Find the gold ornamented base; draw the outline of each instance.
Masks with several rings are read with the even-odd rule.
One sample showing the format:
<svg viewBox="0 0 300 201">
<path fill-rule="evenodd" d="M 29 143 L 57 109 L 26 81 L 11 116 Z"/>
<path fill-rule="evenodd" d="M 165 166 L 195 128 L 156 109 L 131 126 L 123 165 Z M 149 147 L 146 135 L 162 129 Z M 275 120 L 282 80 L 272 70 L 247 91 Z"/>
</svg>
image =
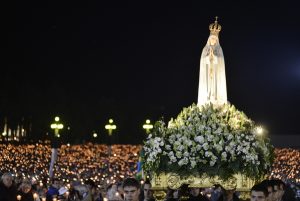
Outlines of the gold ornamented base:
<svg viewBox="0 0 300 201">
<path fill-rule="evenodd" d="M 153 197 L 154 195 L 155 200 L 160 201 L 164 200 L 166 196 L 166 192 L 163 190 L 154 190 Z"/>
<path fill-rule="evenodd" d="M 218 176 L 213 177 L 209 177 L 205 175 L 200 176 L 198 175 L 194 175 L 182 176 L 175 173 L 162 173 L 158 174 L 154 174 L 151 182 L 155 197 L 158 201 L 163 200 L 166 194 L 165 191 L 169 188 L 173 189 L 177 189 L 184 184 L 187 184 L 191 188 L 207 188 L 211 187 L 216 184 L 222 185 L 226 190 L 235 189 L 240 192 L 240 198 L 243 200 L 249 198 L 249 192 L 253 185 L 259 181 L 257 181 L 249 178 L 244 175 L 240 174 L 236 174 L 231 178 L 225 181 L 220 179 Z"/>
</svg>

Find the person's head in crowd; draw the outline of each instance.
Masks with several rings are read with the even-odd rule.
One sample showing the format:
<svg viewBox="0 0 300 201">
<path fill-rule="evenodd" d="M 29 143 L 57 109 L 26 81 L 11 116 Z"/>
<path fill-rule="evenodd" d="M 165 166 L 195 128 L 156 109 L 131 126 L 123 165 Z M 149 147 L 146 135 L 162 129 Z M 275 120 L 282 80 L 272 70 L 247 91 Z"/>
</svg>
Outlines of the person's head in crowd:
<svg viewBox="0 0 300 201">
<path fill-rule="evenodd" d="M 197 197 L 200 195 L 200 188 L 190 188 L 189 192 L 190 194 L 190 196 Z"/>
<path fill-rule="evenodd" d="M 68 197 L 69 200 L 81 200 L 82 198 L 82 197 L 79 192 L 79 191 L 74 188 L 73 187 L 70 191 L 70 193 Z"/>
<path fill-rule="evenodd" d="M 76 186 L 80 185 L 82 184 L 78 181 L 72 181 L 70 185 L 72 189 L 73 188 Z"/>
<path fill-rule="evenodd" d="M 225 189 L 219 184 L 215 184 L 213 187 L 213 190 L 217 192 L 221 192 Z"/>
<path fill-rule="evenodd" d="M 114 184 L 109 184 L 107 188 L 106 193 L 107 196 L 106 196 L 109 201 L 116 200 L 120 199 L 119 198 L 119 192 L 117 190 L 117 185 L 113 183 Z"/>
<path fill-rule="evenodd" d="M 236 189 L 226 189 L 225 191 L 224 189 L 222 196 L 219 198 L 223 198 L 221 199 L 228 201 L 226 200 L 230 201 L 228 200 L 234 200 L 238 199 L 237 195 L 236 194 Z"/>
<path fill-rule="evenodd" d="M 87 196 L 89 191 L 87 186 L 83 185 L 78 185 L 73 188 L 79 192 L 79 194 L 80 198 L 83 199 Z"/>
<path fill-rule="evenodd" d="M 272 180 L 274 184 L 274 190 L 275 192 L 274 199 L 278 201 L 282 201 L 281 200 L 284 194 L 286 186 L 284 182 L 282 180 L 276 179 L 277 180 Z"/>
<path fill-rule="evenodd" d="M 219 198 L 225 190 L 220 184 L 215 184 L 213 187 L 211 194 L 211 200 L 212 200 L 214 201 L 219 199 Z"/>
<path fill-rule="evenodd" d="M 152 187 L 150 181 L 148 180 L 147 179 L 144 183 L 143 187 L 144 201 L 154 200 L 153 199 L 153 192 L 151 188 Z"/>
<path fill-rule="evenodd" d="M 254 185 L 251 189 L 250 198 L 251 201 L 267 201 L 268 194 L 268 190 L 267 190 L 266 186 L 265 186 L 261 184 L 256 184 L 258 185 Z"/>
<path fill-rule="evenodd" d="M 90 179 L 85 182 L 85 183 L 89 190 L 92 194 L 95 194 L 97 189 L 97 186 L 93 180 Z"/>
<path fill-rule="evenodd" d="M 180 188 L 178 189 L 172 189 L 168 188 L 166 199 L 168 201 L 177 201 L 181 199 L 182 193 L 181 189 Z"/>
<path fill-rule="evenodd" d="M 140 185 L 139 181 L 134 178 L 127 178 L 123 181 L 124 199 L 127 201 L 138 201 L 139 199 L 140 189 Z"/>
<path fill-rule="evenodd" d="M 119 193 L 122 199 L 124 199 L 124 193 L 123 189 L 122 182 L 119 182 L 117 185 L 117 190 Z"/>
<path fill-rule="evenodd" d="M 274 197 L 273 199 L 274 195 L 274 188 L 270 180 L 263 180 L 260 184 L 262 185 L 267 189 L 268 193 L 266 200 L 267 201 L 273 201 Z"/>
<path fill-rule="evenodd" d="M 270 181 L 270 182 L 273 187 L 273 192 L 272 201 L 277 201 L 280 194 L 279 187 L 279 183 L 277 181 L 279 180 L 275 180 L 273 179 L 271 180 Z"/>
<path fill-rule="evenodd" d="M 31 191 L 32 187 L 32 185 L 30 181 L 28 180 L 24 180 L 21 184 L 19 188 L 19 190 L 25 194 L 29 193 Z"/>
<path fill-rule="evenodd" d="M 14 181 L 17 186 L 19 186 L 22 182 L 23 178 L 22 178 L 21 174 L 19 175 L 14 177 Z"/>
<path fill-rule="evenodd" d="M 113 183 L 111 187 L 111 190 L 116 193 L 117 191 L 117 184 Z"/>
<path fill-rule="evenodd" d="M 179 189 L 175 189 L 177 190 L 174 190 L 172 194 L 173 198 L 178 200 L 180 198 L 181 194 Z"/>
<path fill-rule="evenodd" d="M 46 195 L 47 201 L 52 201 L 53 198 L 59 196 L 59 193 L 60 183 L 58 178 L 54 178 L 51 180 L 51 184 L 48 189 L 46 193 Z"/>
<path fill-rule="evenodd" d="M 170 198 L 174 198 L 173 197 L 174 190 L 168 187 L 167 189 L 166 196 L 166 200 Z"/>
<path fill-rule="evenodd" d="M 68 190 L 67 188 L 63 186 L 63 188 L 62 186 L 59 190 L 59 198 L 62 199 L 66 199 L 67 194 Z"/>
<path fill-rule="evenodd" d="M 110 191 L 110 189 L 111 189 L 113 184 L 109 184 L 106 188 L 106 192 Z"/>
<path fill-rule="evenodd" d="M 57 189 L 61 188 L 60 187 L 60 180 L 57 178 L 53 178 L 52 181 L 51 186 Z"/>
<path fill-rule="evenodd" d="M 273 179 L 269 180 L 270 185 L 274 188 L 273 189 L 272 197 L 270 197 L 270 200 L 273 201 L 280 201 L 282 198 L 284 194 L 285 190 L 286 187 L 284 182 L 278 179 Z"/>
<path fill-rule="evenodd" d="M 13 182 L 13 176 L 9 173 L 4 173 L 1 177 L 1 181 L 4 185 L 4 186 L 8 188 L 12 186 Z"/>
</svg>

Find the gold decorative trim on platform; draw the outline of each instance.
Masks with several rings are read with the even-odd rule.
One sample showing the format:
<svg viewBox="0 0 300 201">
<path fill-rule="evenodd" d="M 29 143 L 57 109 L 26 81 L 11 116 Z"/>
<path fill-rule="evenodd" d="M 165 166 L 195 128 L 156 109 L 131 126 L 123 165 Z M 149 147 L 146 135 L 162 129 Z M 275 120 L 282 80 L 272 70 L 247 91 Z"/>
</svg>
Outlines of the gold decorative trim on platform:
<svg viewBox="0 0 300 201">
<path fill-rule="evenodd" d="M 202 176 L 196 175 L 181 176 L 181 175 L 174 173 L 161 173 L 159 174 L 154 174 L 153 178 L 151 182 L 152 184 L 152 188 L 158 190 L 170 188 L 173 189 L 178 189 L 181 185 L 186 184 L 190 187 L 208 188 L 213 186 L 214 184 L 218 184 L 222 185 L 225 189 L 235 189 L 238 191 L 249 191 L 252 187 L 257 181 L 249 178 L 244 175 L 240 174 L 236 174 L 231 178 L 225 181 L 220 179 L 218 176 L 210 177 L 203 175 Z"/>
<path fill-rule="evenodd" d="M 183 184 L 187 184 L 189 188 L 207 188 L 211 187 L 215 184 L 219 184 L 223 186 L 227 190 L 235 189 L 240 192 L 240 200 L 246 200 L 250 198 L 250 190 L 254 184 L 259 182 L 259 181 L 254 180 L 241 174 L 236 174 L 231 178 L 225 181 L 220 179 L 218 176 L 210 177 L 204 174 L 200 176 L 198 175 L 193 175 L 183 176 L 176 173 L 161 173 L 159 174 L 154 174 L 151 181 L 152 186 L 152 190 L 154 190 L 154 196 L 158 201 L 162 201 L 165 199 L 166 191 L 169 188 L 173 189 L 177 189 L 183 185 Z"/>
</svg>

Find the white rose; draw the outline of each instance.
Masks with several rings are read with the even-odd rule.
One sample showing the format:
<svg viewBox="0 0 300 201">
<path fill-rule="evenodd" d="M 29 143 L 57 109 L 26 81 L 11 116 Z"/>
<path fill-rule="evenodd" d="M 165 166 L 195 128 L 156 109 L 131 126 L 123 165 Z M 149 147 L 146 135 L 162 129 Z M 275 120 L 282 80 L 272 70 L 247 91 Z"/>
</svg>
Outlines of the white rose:
<svg viewBox="0 0 300 201">
<path fill-rule="evenodd" d="M 176 156 L 177 158 L 181 158 L 182 157 L 182 153 L 180 152 L 176 152 Z"/>
<path fill-rule="evenodd" d="M 196 165 L 196 161 L 191 161 L 191 166 L 193 169 Z"/>
<path fill-rule="evenodd" d="M 225 161 L 227 157 L 227 153 L 226 152 L 222 152 L 221 156 L 222 158 L 222 162 L 224 159 Z"/>
<path fill-rule="evenodd" d="M 208 150 L 209 146 L 208 143 L 204 143 L 203 146 L 204 150 Z"/>
<path fill-rule="evenodd" d="M 176 162 L 177 160 L 178 159 L 174 156 L 171 156 L 170 158 L 171 162 Z"/>
<path fill-rule="evenodd" d="M 199 144 L 203 144 L 204 140 L 204 137 L 202 136 L 198 136 L 194 138 L 195 141 L 201 143 Z"/>
<path fill-rule="evenodd" d="M 213 161 L 210 161 L 210 166 L 214 166 L 215 162 L 216 161 L 211 160 Z"/>
<path fill-rule="evenodd" d="M 183 156 L 186 157 L 190 156 L 189 155 L 189 153 L 188 152 L 184 152 Z"/>
<path fill-rule="evenodd" d="M 178 163 L 179 167 L 180 166 L 184 165 L 184 160 L 182 158 Z"/>
<path fill-rule="evenodd" d="M 207 138 L 207 139 L 210 143 L 213 139 L 213 136 L 212 135 L 208 135 Z"/>
<path fill-rule="evenodd" d="M 172 150 L 171 152 L 169 152 L 168 156 L 170 157 L 174 156 L 174 154 Z"/>
</svg>

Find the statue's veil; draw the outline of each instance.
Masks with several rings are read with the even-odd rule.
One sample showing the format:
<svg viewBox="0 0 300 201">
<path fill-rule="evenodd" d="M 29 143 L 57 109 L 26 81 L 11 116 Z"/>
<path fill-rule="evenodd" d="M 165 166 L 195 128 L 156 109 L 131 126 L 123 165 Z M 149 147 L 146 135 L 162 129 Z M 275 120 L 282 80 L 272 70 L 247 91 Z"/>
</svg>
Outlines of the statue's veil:
<svg viewBox="0 0 300 201">
<path fill-rule="evenodd" d="M 227 103 L 227 93 L 226 84 L 225 65 L 223 53 L 222 49 L 219 43 L 219 37 L 213 34 L 210 34 L 206 46 L 203 48 L 200 60 L 200 71 L 199 80 L 198 101 L 198 105 L 203 105 L 208 103 L 211 102 L 214 104 L 222 105 L 221 104 Z M 216 96 L 217 100 L 213 101 L 209 100 L 207 92 L 208 90 L 208 71 L 208 57 L 210 52 L 210 48 L 212 48 L 214 54 L 217 58 L 217 65 L 216 63 L 214 67 L 217 72 L 216 80 L 217 79 L 216 83 L 217 87 L 217 92 Z M 215 44 L 211 46 L 209 42 L 211 37 L 216 37 L 217 39 Z"/>
</svg>

